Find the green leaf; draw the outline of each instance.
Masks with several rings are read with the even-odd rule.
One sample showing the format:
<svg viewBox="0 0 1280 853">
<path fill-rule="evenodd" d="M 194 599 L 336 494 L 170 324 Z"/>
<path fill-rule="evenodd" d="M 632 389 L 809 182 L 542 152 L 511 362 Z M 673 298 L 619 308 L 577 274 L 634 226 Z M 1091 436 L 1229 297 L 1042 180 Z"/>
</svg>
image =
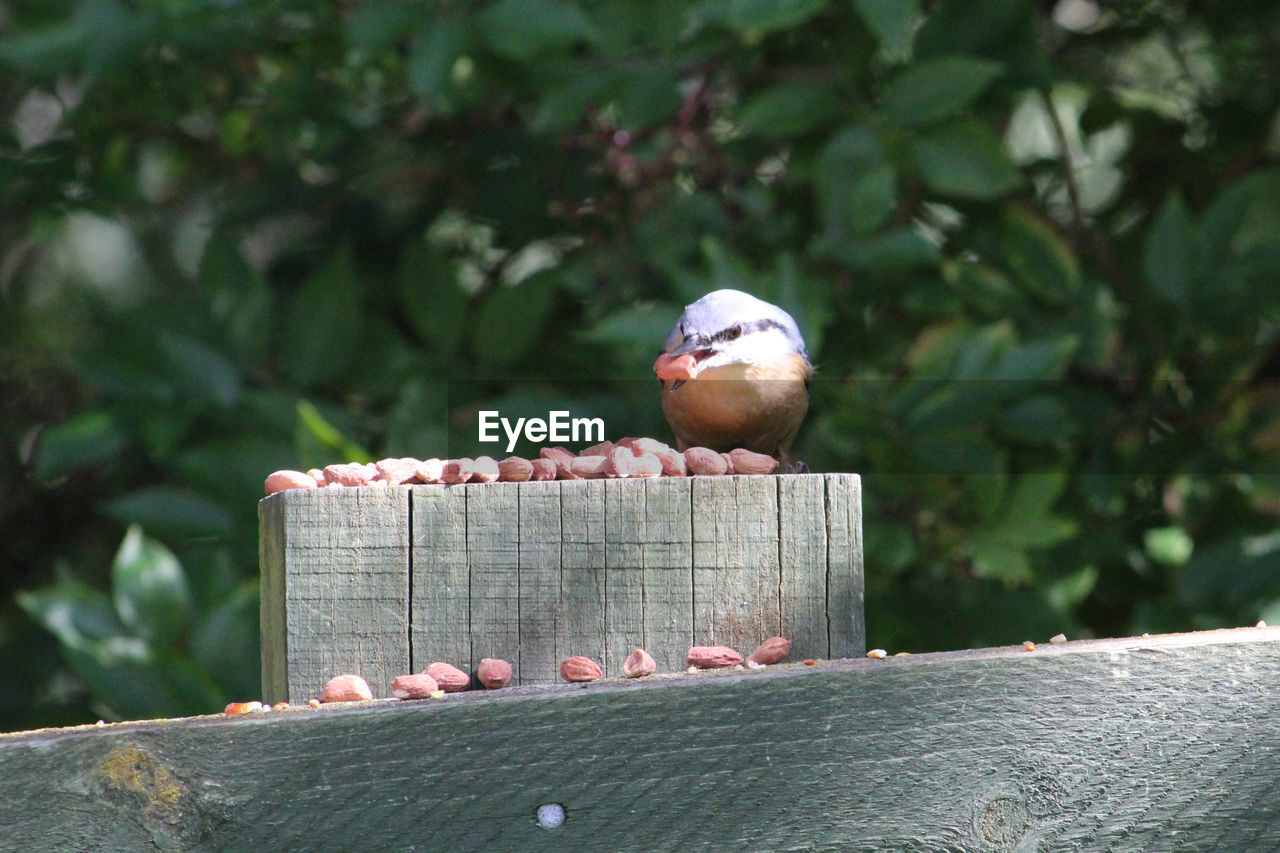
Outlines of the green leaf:
<svg viewBox="0 0 1280 853">
<path fill-rule="evenodd" d="M 293 297 L 280 348 L 280 358 L 289 376 L 305 387 L 311 387 L 333 379 L 350 363 L 360 339 L 362 290 L 350 248 L 344 245 L 324 260 Z"/>
<path fill-rule="evenodd" d="M 1059 335 L 1035 339 L 1023 345 L 1010 347 L 1002 352 L 983 372 L 983 377 L 997 382 L 1007 382 L 1011 380 L 1034 381 L 1038 382 L 1060 378 L 1079 345 L 1079 339 L 1071 335 Z"/>
<path fill-rule="evenodd" d="M 590 107 L 602 105 L 608 102 L 611 96 L 612 79 L 608 75 L 598 74 L 569 75 L 566 79 L 544 89 L 530 123 L 532 129 L 539 133 L 570 128 L 579 124 Z"/>
<path fill-rule="evenodd" d="M 352 8 L 345 29 L 348 42 L 352 48 L 369 51 L 381 49 L 402 35 L 413 19 L 413 8 L 400 0 L 366 0 Z"/>
<path fill-rule="evenodd" d="M 400 303 L 404 310 L 406 318 L 420 341 L 438 353 L 449 356 L 455 352 L 462 338 L 463 326 L 461 322 L 465 305 L 465 295 L 458 283 L 454 262 L 445 254 L 422 239 L 409 244 L 401 256 L 397 277 Z"/>
<path fill-rule="evenodd" d="M 818 199 L 824 225 L 824 239 L 838 244 L 851 235 L 862 236 L 868 235 L 887 221 L 897 204 L 896 175 L 874 129 L 868 125 L 858 124 L 841 131 L 829 142 L 817 162 L 817 182 Z"/>
<path fill-rule="evenodd" d="M 1170 304 L 1183 309 L 1189 308 L 1194 264 L 1194 226 L 1180 197 L 1176 193 L 1169 196 L 1152 222 L 1147 234 L 1144 249 L 1144 271 L 1152 290 Z"/>
<path fill-rule="evenodd" d="M 1156 562 L 1171 566 L 1184 565 L 1191 557 L 1194 550 L 1194 542 L 1185 530 L 1179 525 L 1159 528 L 1152 528 L 1143 532 L 1144 551 Z"/>
<path fill-rule="evenodd" d="M 1009 38 L 1021 22 L 1031 19 L 1032 6 L 1023 0 L 966 0 L 966 2 L 941 3 L 932 7 L 931 14 L 916 35 L 917 56 L 953 53 L 976 53 L 996 50 L 1015 51 L 1022 47 L 1020 40 Z"/>
<path fill-rule="evenodd" d="M 688 13 L 695 30 L 707 24 L 719 24 L 737 32 L 757 36 L 797 26 L 821 12 L 828 4 L 829 0 L 708 0 L 693 7 Z"/>
<path fill-rule="evenodd" d="M 10 30 L 14 34 L 0 40 L 0 64 L 11 64 L 38 74 L 50 74 L 62 71 L 82 70 L 91 77 L 124 59 L 129 58 L 137 45 L 154 27 L 156 20 L 148 15 L 136 14 L 115 0 L 87 0 L 76 5 L 75 12 L 63 23 L 35 30 Z"/>
<path fill-rule="evenodd" d="M 980 200 L 992 200 L 1022 186 L 1022 176 L 1003 151 L 999 141 L 984 125 L 972 120 L 962 120 L 927 132 L 913 138 L 909 143 L 915 162 L 926 185 L 932 190 L 943 195 Z"/>
<path fill-rule="evenodd" d="M 417 32 L 411 42 L 406 67 L 408 81 L 411 91 L 420 97 L 436 102 L 437 106 L 451 107 L 448 96 L 451 86 L 451 75 L 455 62 L 465 48 L 469 33 L 459 21 L 451 18 L 439 18 L 432 21 Z"/>
<path fill-rule="evenodd" d="M 37 480 L 48 481 L 85 468 L 106 465 L 120 455 L 129 443 L 129 431 L 118 423 L 109 413 L 99 410 L 89 410 L 66 421 L 47 428 L 41 432 L 36 447 L 34 462 L 34 475 Z"/>
<path fill-rule="evenodd" d="M 974 475 L 992 475 L 1004 473 L 1007 465 L 1005 452 L 981 432 L 962 423 L 953 427 L 933 429 L 911 443 L 911 454 L 923 467 L 924 473 Z"/>
<path fill-rule="evenodd" d="M 481 308 L 473 341 L 475 354 L 481 361 L 493 365 L 509 366 L 515 364 L 538 340 L 550 314 L 555 294 L 552 277 L 546 273 L 539 273 L 514 286 L 502 286 L 492 293 Z"/>
<path fill-rule="evenodd" d="M 490 48 L 495 54 L 517 61 L 530 61 L 541 54 L 565 50 L 583 42 L 590 43 L 598 41 L 599 37 L 596 27 L 577 4 L 568 0 L 501 0 L 480 15 L 480 21 Z"/>
<path fill-rule="evenodd" d="M 1034 574 L 1026 549 L 980 532 L 974 534 L 970 541 L 970 551 L 973 562 L 973 573 L 979 578 L 1001 581 L 1009 585 L 1019 585 L 1029 583 L 1034 579 Z"/>
<path fill-rule="evenodd" d="M 296 406 L 298 421 L 299 444 L 317 447 L 322 459 L 366 463 L 375 461 L 373 456 L 354 442 L 349 439 L 335 426 L 311 403 L 305 400 L 299 400 Z"/>
<path fill-rule="evenodd" d="M 129 637 L 108 594 L 77 581 L 68 580 L 31 592 L 23 591 L 16 593 L 15 600 L 27 614 L 55 636 L 64 647 L 78 649 L 96 648 L 103 644 L 125 656 L 136 657 L 145 655 L 145 643 Z"/>
<path fill-rule="evenodd" d="M 998 63 L 970 56 L 956 55 L 926 60 L 909 66 L 896 73 L 887 83 L 882 96 L 882 106 L 888 117 L 909 125 L 924 125 L 952 116 L 961 111 L 988 87 L 1001 74 L 1002 66 Z"/>
<path fill-rule="evenodd" d="M 225 233 L 217 232 L 210 238 L 202 255 L 199 272 L 199 283 L 229 351 L 242 362 L 255 363 L 263 358 L 272 337 L 274 316 L 271 290 L 261 274 L 246 262 L 236 242 Z"/>
<path fill-rule="evenodd" d="M 756 95 L 746 102 L 738 118 L 739 129 L 745 133 L 777 137 L 784 137 L 804 134 L 828 122 L 842 111 L 840 99 L 830 84 L 807 81 L 794 81 L 776 85 Z"/>
<path fill-rule="evenodd" d="M 102 508 L 106 515 L 126 524 L 137 523 L 148 529 L 179 536 L 226 535 L 232 530 L 232 513 L 227 508 L 192 489 L 174 486 L 152 486 L 134 490 L 104 503 Z"/>
<path fill-rule="evenodd" d="M 1058 544 L 1075 535 L 1077 525 L 1071 520 L 1052 514 L 1051 509 L 1063 492 L 1067 479 L 1065 470 L 1019 476 L 1012 484 L 1001 518 L 995 523 L 981 526 L 974 531 L 970 541 L 975 573 L 980 577 L 996 579 L 1012 584 L 1028 583 L 1034 579 L 1028 552 Z"/>
<path fill-rule="evenodd" d="M 191 632 L 190 651 L 193 660 L 216 678 L 225 693 L 232 696 L 255 696 L 261 686 L 259 670 L 260 641 L 259 636 L 259 583 L 254 579 L 243 583 L 209 612 Z"/>
<path fill-rule="evenodd" d="M 855 0 L 854 6 L 867 26 L 877 38 L 888 55 L 895 59 L 904 59 L 910 54 L 911 44 L 916 27 L 922 17 L 918 0 Z"/>
<path fill-rule="evenodd" d="M 817 253 L 834 259 L 854 269 L 886 274 L 905 272 L 909 270 L 932 265 L 938 257 L 938 247 L 912 226 L 903 226 L 867 238 L 842 240 L 821 239 L 815 243 L 814 249 Z"/>
<path fill-rule="evenodd" d="M 1280 595 L 1280 530 L 1266 534 L 1254 536 L 1231 536 L 1196 550 L 1184 566 L 1180 580 L 1181 599 L 1189 606 L 1201 610 L 1224 606 L 1234 608 L 1255 607 L 1259 601 Z"/>
<path fill-rule="evenodd" d="M 612 312 L 579 334 L 581 340 L 614 345 L 634 347 L 655 351 L 679 318 L 680 311 L 672 306 L 649 303 L 638 303 Z"/>
<path fill-rule="evenodd" d="M 114 603 L 121 620 L 136 634 L 158 645 L 176 645 L 191 611 L 191 595 L 184 572 L 176 557 L 161 543 L 145 536 L 137 524 L 130 526 L 112 564 L 112 582 Z"/>
<path fill-rule="evenodd" d="M 213 347 L 194 337 L 167 330 L 158 333 L 157 342 L 167 375 L 172 378 L 174 386 L 190 398 L 206 400 L 222 408 L 228 408 L 236 402 L 241 392 L 240 372 L 227 357 Z"/>
<path fill-rule="evenodd" d="M 671 118 L 681 105 L 682 99 L 677 82 L 666 69 L 658 67 L 623 69 L 614 78 L 612 88 L 614 93 L 612 99 L 617 109 L 617 118 L 620 125 L 634 131 L 648 127 Z"/>
<path fill-rule="evenodd" d="M 1048 544 L 1059 541 L 1058 537 L 1051 535 L 1047 537 L 1042 527 L 1049 519 L 1051 510 L 1063 493 L 1067 483 L 1067 474 L 1063 469 L 1045 472 L 1025 474 L 1016 479 L 1011 490 L 1003 524 L 1019 530 L 1016 534 L 1020 541 Z"/>
<path fill-rule="evenodd" d="M 1218 193 L 1200 217 L 1198 236 L 1205 255 L 1205 263 L 1213 268 L 1225 261 L 1235 252 L 1237 239 L 1242 232 L 1246 231 L 1251 211 L 1260 206 L 1270 209 L 1280 187 L 1280 171 L 1268 170 L 1251 174 L 1234 182 Z"/>
<path fill-rule="evenodd" d="M 1033 445 L 1050 445 L 1067 437 L 1073 430 L 1074 425 L 1066 408 L 1057 397 L 1045 394 L 1027 398 L 1013 405 L 1000 414 L 995 425 L 1001 434 L 1011 439 Z"/>
<path fill-rule="evenodd" d="M 1028 292 L 1051 305 L 1061 305 L 1079 294 L 1082 280 L 1079 261 L 1069 244 L 1044 220 L 1019 207 L 1010 205 L 1003 211 L 1001 237 L 1008 265 Z"/>
</svg>

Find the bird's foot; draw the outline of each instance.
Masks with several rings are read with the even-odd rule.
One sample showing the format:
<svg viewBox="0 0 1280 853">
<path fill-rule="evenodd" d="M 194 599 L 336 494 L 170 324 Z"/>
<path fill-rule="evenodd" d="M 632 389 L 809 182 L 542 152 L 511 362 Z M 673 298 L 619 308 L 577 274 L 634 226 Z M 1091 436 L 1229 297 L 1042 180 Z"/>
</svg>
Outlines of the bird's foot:
<svg viewBox="0 0 1280 853">
<path fill-rule="evenodd" d="M 794 461 L 786 461 L 780 466 L 782 474 L 806 474 L 811 473 L 808 464 L 801 460 Z"/>
</svg>

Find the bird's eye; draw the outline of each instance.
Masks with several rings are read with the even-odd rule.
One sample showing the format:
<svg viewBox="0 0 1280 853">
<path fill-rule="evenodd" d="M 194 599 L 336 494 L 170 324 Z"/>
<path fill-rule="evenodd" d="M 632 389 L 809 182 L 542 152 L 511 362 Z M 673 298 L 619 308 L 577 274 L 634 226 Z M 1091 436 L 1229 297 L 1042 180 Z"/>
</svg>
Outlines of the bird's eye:
<svg viewBox="0 0 1280 853">
<path fill-rule="evenodd" d="M 738 339 L 742 333 L 742 326 L 735 326 L 728 329 L 725 334 L 725 338 L 730 341 Z"/>
</svg>

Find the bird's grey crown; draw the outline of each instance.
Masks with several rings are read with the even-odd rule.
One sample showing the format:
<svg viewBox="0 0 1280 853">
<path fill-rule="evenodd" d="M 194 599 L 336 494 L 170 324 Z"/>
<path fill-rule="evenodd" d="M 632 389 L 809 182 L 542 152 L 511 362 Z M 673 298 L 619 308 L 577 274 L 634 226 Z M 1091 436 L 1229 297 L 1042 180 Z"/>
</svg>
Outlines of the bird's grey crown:
<svg viewBox="0 0 1280 853">
<path fill-rule="evenodd" d="M 696 339 L 710 344 L 728 339 L 728 333 L 734 326 L 741 325 L 744 334 L 775 328 L 780 329 L 799 353 L 807 357 L 804 341 L 793 318 L 781 308 L 744 292 L 731 289 L 721 289 L 707 294 L 687 307 L 662 348 L 668 352 L 686 339 Z"/>
</svg>

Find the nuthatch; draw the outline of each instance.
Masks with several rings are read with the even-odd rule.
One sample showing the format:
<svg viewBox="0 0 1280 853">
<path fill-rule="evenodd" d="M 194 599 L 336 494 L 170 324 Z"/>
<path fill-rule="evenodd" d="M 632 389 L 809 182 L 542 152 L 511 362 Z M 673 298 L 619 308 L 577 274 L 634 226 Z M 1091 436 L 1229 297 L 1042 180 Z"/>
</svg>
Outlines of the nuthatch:
<svg viewBox="0 0 1280 853">
<path fill-rule="evenodd" d="M 788 313 L 774 305 L 737 290 L 715 290 L 688 306 L 664 343 L 654 367 L 660 381 L 662 408 L 681 450 L 700 445 L 722 452 L 740 447 L 777 457 L 782 471 L 790 469 L 789 450 L 808 408 L 808 387 L 813 369 L 796 323 Z"/>
</svg>

